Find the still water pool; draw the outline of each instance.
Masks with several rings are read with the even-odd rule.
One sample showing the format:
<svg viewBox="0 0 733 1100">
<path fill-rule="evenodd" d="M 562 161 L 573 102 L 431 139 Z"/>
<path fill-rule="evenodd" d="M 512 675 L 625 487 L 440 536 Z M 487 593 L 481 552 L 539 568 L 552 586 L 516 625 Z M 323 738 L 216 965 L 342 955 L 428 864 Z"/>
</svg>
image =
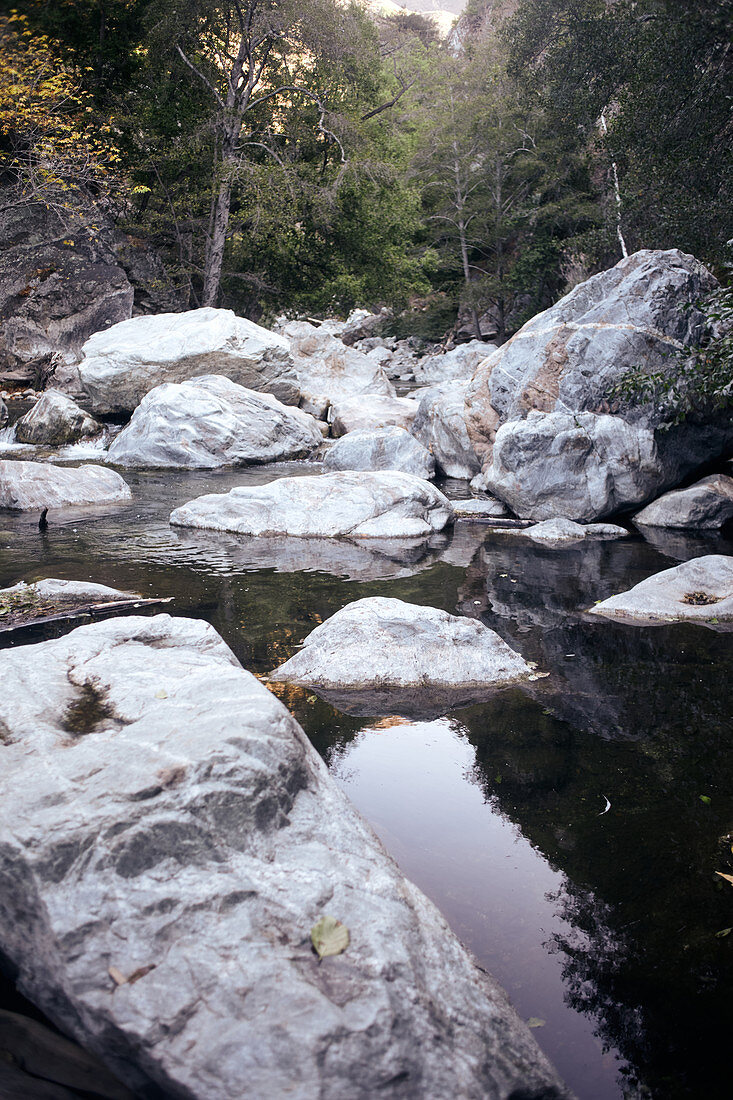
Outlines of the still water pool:
<svg viewBox="0 0 733 1100">
<path fill-rule="evenodd" d="M 404 870 L 439 906 L 459 936 L 502 984 L 567 1082 L 582 1100 L 709 1098 L 729 1097 L 733 988 L 733 889 L 715 871 L 733 872 L 733 736 L 733 635 L 698 626 L 634 627 L 591 620 L 582 609 L 670 565 L 707 553 L 733 553 L 733 542 L 721 536 L 692 538 L 670 533 L 550 550 L 467 521 L 421 545 L 248 539 L 168 527 L 170 510 L 197 495 L 317 471 L 313 464 L 296 463 L 244 471 L 124 473 L 135 494 L 131 505 L 51 514 L 48 531 L 39 534 L 36 515 L 0 515 L 0 586 L 49 576 L 98 582 L 152 596 L 173 597 L 172 613 L 208 619 L 246 667 L 261 676 L 289 657 L 312 628 L 351 600 L 378 593 L 477 617 L 548 675 L 532 685 L 447 714 L 344 714 L 306 690 L 277 688 L 340 783 Z M 17 646 L 49 636 L 37 630 L 14 639 Z M 448 493 L 464 495 L 465 486 L 446 483 Z"/>
</svg>

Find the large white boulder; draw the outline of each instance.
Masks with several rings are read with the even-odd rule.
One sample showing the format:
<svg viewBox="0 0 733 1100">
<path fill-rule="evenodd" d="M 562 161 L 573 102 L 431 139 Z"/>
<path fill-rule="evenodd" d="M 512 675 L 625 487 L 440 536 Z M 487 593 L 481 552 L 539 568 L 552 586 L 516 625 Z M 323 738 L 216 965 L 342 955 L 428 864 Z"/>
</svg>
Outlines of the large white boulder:
<svg viewBox="0 0 733 1100">
<path fill-rule="evenodd" d="M 300 1100 L 357 1100 L 378 1095 L 426 1098 L 568 1095 L 500 988 L 470 957 L 432 904 L 407 881 L 341 791 L 291 715 L 237 660 L 208 623 L 163 615 L 83 626 L 63 638 L 2 653 L 0 815 L 4 833 L 0 853 L 0 948 L 16 973 L 19 987 L 55 1024 L 100 1057 L 137 1094 L 220 1100 L 296 1097 Z M 344 923 L 350 936 L 344 953 L 319 960 L 311 949 L 310 930 L 325 914 Z"/>
<path fill-rule="evenodd" d="M 102 432 L 102 426 L 69 397 L 55 389 L 45 391 L 34 405 L 15 425 L 15 439 L 22 443 L 57 447 L 74 443 Z"/>
<path fill-rule="evenodd" d="M 0 465 L 0 507 L 24 511 L 67 506 L 107 504 L 113 502 L 129 500 L 132 495 L 128 485 L 118 473 L 102 466 L 88 464 L 77 468 L 56 466 L 48 463 L 12 460 L 1 460 Z"/>
<path fill-rule="evenodd" d="M 171 525 L 195 527 L 259 536 L 332 537 L 421 538 L 443 529 L 454 517 L 449 500 L 428 481 L 397 471 L 359 472 L 344 471 L 325 475 L 278 479 L 262 486 L 239 486 L 224 494 L 204 495 L 174 510 L 170 517 Z"/>
<path fill-rule="evenodd" d="M 562 412 L 542 413 L 534 410 L 526 419 L 510 421 L 500 427 L 495 438 L 492 465 L 476 481 L 506 502 L 522 518 L 545 520 L 561 515 L 579 522 L 588 522 L 632 503 L 640 503 L 664 484 L 665 465 L 653 430 L 634 425 L 617 416 Z"/>
<path fill-rule="evenodd" d="M 465 419 L 465 399 L 468 382 L 454 381 L 427 389 L 421 396 L 417 413 L 411 429 L 416 438 L 433 454 L 439 472 L 446 476 L 469 481 L 481 471 L 481 464 L 469 437 Z"/>
<path fill-rule="evenodd" d="M 203 374 L 219 374 L 251 389 L 268 392 L 288 404 L 298 404 L 299 390 L 287 340 L 225 309 L 207 307 L 186 312 L 133 317 L 95 334 L 84 344 L 79 368 L 80 384 L 94 412 L 103 414 L 132 412 L 151 389 L 165 382 L 180 382 Z"/>
<path fill-rule="evenodd" d="M 718 529 L 733 517 L 733 477 L 718 474 L 706 477 L 686 489 L 673 491 L 663 495 L 634 516 L 634 523 L 640 526 L 699 529 Z"/>
<path fill-rule="evenodd" d="M 497 634 L 475 619 L 455 616 L 436 608 L 413 605 L 394 598 L 370 597 L 349 604 L 329 618 L 306 637 L 299 652 L 271 674 L 271 679 L 320 688 L 493 687 L 528 679 L 533 671 Z"/>
<path fill-rule="evenodd" d="M 641 582 L 628 591 L 611 597 L 589 608 L 589 613 L 603 617 L 641 623 L 656 624 L 678 621 L 691 621 L 710 626 L 733 623 L 733 558 L 722 555 L 706 555 L 658 573 Z"/>
<path fill-rule="evenodd" d="M 560 514 L 578 520 L 602 518 L 621 508 L 643 503 L 676 484 L 699 465 L 722 455 L 733 440 L 732 418 L 718 415 L 690 420 L 667 432 L 660 430 L 664 416 L 659 404 L 614 396 L 613 389 L 631 367 L 664 374 L 672 371 L 688 345 L 694 345 L 703 331 L 704 318 L 697 304 L 718 284 L 708 270 L 692 257 L 677 250 L 638 252 L 574 288 L 566 297 L 528 322 L 511 339 L 481 363 L 467 390 L 466 417 L 471 442 L 484 465 L 484 486 L 507 502 L 514 510 L 537 520 Z M 609 417 L 614 420 L 613 469 L 597 474 L 603 465 L 595 450 L 596 439 L 609 440 Z M 534 413 L 565 418 L 562 429 L 567 453 L 561 455 L 549 421 L 528 418 Z M 632 469 L 640 452 L 646 455 L 643 468 Z M 507 446 L 506 433 L 515 429 L 511 446 Z M 573 420 L 584 427 L 573 435 Z M 586 492 L 569 482 L 575 477 Z M 545 476 L 549 465 L 558 475 Z"/>
<path fill-rule="evenodd" d="M 441 354 L 428 355 L 418 360 L 414 368 L 414 378 L 421 385 L 434 385 L 456 380 L 469 381 L 481 361 L 496 350 L 497 345 L 477 340 L 471 340 Z"/>
<path fill-rule="evenodd" d="M 361 396 L 341 399 L 332 404 L 329 414 L 332 435 L 337 438 L 353 431 L 362 431 L 396 426 L 410 430 L 418 409 L 418 402 L 410 398 L 403 398 L 379 395 L 365 394 Z"/>
<path fill-rule="evenodd" d="M 314 418 L 298 409 L 283 404 L 270 394 L 255 392 L 218 375 L 209 375 L 178 383 L 164 383 L 147 394 L 135 411 L 129 424 L 113 441 L 108 452 L 109 461 L 124 466 L 143 466 L 200 468 L 273 462 L 307 456 L 321 443 L 322 435 Z"/>
<path fill-rule="evenodd" d="M 324 466 L 331 470 L 398 470 L 428 479 L 435 475 L 435 463 L 427 449 L 402 427 L 395 427 L 350 432 L 339 439 L 330 447 L 324 459 Z"/>
<path fill-rule="evenodd" d="M 284 326 L 284 334 L 289 341 L 298 375 L 302 407 L 322 417 L 334 402 L 363 394 L 394 396 L 394 388 L 379 363 L 362 352 L 346 345 L 328 331 L 303 321 L 293 321 Z"/>
</svg>

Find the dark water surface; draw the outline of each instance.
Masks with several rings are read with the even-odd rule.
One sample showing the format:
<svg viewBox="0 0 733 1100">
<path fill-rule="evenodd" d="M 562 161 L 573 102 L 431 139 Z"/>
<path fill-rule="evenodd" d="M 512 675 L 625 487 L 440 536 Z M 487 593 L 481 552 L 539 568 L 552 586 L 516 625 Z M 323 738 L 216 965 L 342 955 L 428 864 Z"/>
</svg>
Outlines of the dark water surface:
<svg viewBox="0 0 733 1100">
<path fill-rule="evenodd" d="M 731 1095 L 733 931 L 733 888 L 714 872 L 733 873 L 733 759 L 730 752 L 733 705 L 733 635 L 698 626 L 631 627 L 590 619 L 582 609 L 662 569 L 705 553 L 733 553 L 730 540 L 666 535 L 547 549 L 469 522 L 420 545 L 250 539 L 169 528 L 171 508 L 201 493 L 318 470 L 303 463 L 233 472 L 124 474 L 134 491 L 133 504 L 93 512 L 51 513 L 46 534 L 37 532 L 37 516 L 0 513 L 0 586 L 49 576 L 100 582 L 148 595 L 173 596 L 172 613 L 207 618 L 247 668 L 261 675 L 287 659 L 313 627 L 351 600 L 379 593 L 481 619 L 549 676 L 525 688 L 444 715 L 344 714 L 307 691 L 277 687 L 332 771 L 406 873 L 438 904 L 462 940 L 504 985 L 521 1015 L 537 1026 L 534 1034 L 581 1100 L 715 1098 Z M 26 644 L 47 635 L 28 632 L 14 644 Z"/>
</svg>

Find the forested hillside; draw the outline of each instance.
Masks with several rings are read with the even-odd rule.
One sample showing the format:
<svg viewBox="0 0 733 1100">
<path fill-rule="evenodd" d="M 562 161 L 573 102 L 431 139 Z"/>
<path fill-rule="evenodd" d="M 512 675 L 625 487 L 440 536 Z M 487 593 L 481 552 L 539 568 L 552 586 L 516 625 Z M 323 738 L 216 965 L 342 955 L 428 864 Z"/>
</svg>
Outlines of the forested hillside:
<svg viewBox="0 0 733 1100">
<path fill-rule="evenodd" d="M 447 39 L 419 12 L 387 16 L 333 0 L 92 0 L 22 0 L 1 20 L 0 130 L 3 210 L 34 199 L 65 212 L 71 229 L 90 234 L 110 218 L 138 250 L 161 257 L 160 279 L 179 309 L 218 303 L 254 319 L 277 313 L 343 313 L 357 305 L 411 310 L 403 326 L 436 339 L 455 326 L 501 340 L 580 280 L 638 249 L 676 247 L 693 253 L 722 275 L 730 223 L 732 165 L 730 6 L 718 0 L 471 0 Z M 414 3 L 422 11 L 450 5 Z"/>
</svg>

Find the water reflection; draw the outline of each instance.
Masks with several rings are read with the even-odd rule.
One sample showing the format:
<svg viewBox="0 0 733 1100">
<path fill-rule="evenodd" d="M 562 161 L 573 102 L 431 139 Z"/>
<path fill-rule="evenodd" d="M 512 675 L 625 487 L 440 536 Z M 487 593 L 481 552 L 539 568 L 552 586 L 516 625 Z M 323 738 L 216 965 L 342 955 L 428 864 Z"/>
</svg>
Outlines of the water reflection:
<svg viewBox="0 0 733 1100">
<path fill-rule="evenodd" d="M 145 595 L 174 596 L 173 612 L 207 618 L 246 666 L 261 677 L 289 658 L 312 628 L 353 599 L 382 594 L 479 618 L 548 675 L 544 680 L 499 694 L 445 716 L 405 722 L 393 700 L 362 700 L 362 707 L 283 684 L 276 689 L 405 870 L 436 901 L 460 935 L 510 992 L 522 1015 L 547 1020 L 535 1034 L 582 1100 L 604 1100 L 625 1095 L 673 1100 L 727 1097 L 733 935 L 716 935 L 733 925 L 733 890 L 714 871 L 733 873 L 733 766 L 730 748 L 733 701 L 733 638 L 690 625 L 646 628 L 592 620 L 583 610 L 687 556 L 733 550 L 725 537 L 650 536 L 548 549 L 468 523 L 418 546 L 240 539 L 169 528 L 170 510 L 197 495 L 314 471 L 308 462 L 269 468 L 181 473 L 127 472 L 133 503 L 88 513 L 52 513 L 45 537 L 39 535 L 36 516 L 5 514 L 0 519 L 0 586 L 47 576 L 96 581 Z M 14 641 L 22 645 L 43 635 L 32 632 Z"/>
</svg>

